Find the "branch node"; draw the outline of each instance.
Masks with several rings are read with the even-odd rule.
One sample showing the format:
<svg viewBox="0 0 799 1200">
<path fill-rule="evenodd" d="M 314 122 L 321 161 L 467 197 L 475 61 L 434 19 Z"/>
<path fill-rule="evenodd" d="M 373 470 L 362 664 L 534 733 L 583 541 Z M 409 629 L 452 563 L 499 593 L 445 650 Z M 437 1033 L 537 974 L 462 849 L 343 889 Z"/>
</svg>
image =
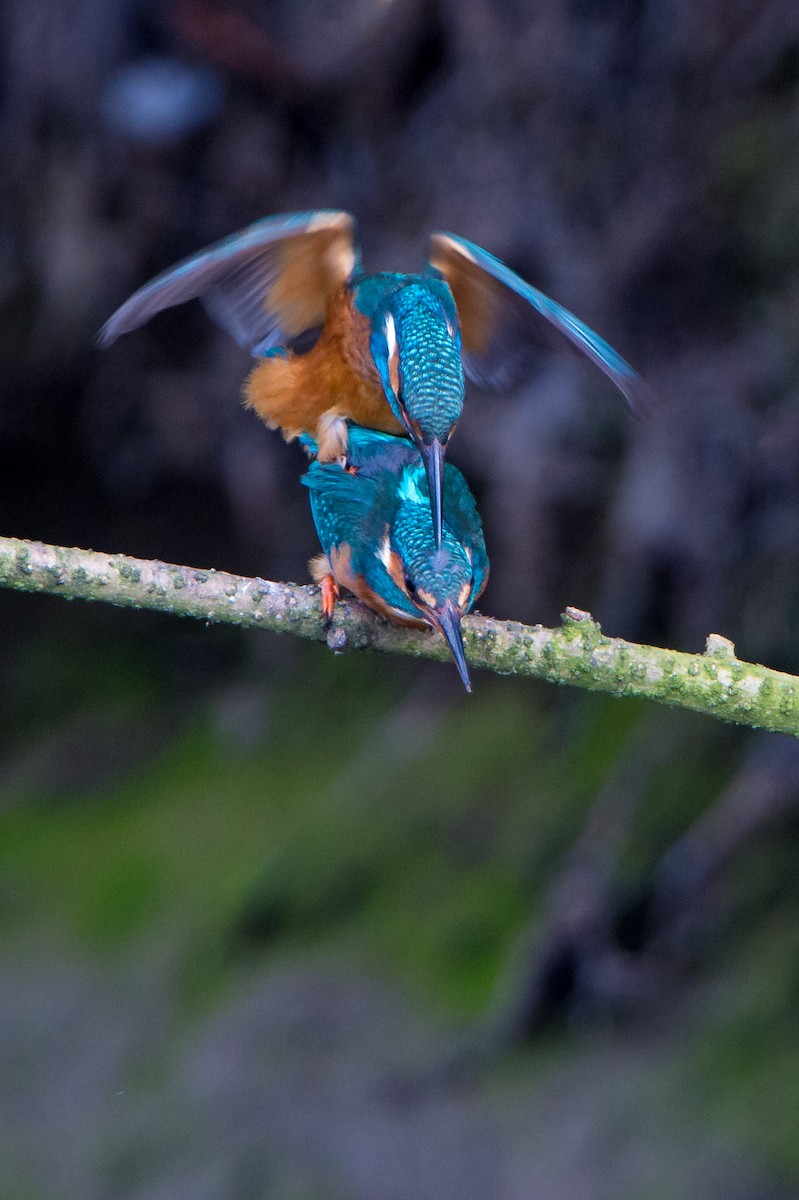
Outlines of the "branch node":
<svg viewBox="0 0 799 1200">
<path fill-rule="evenodd" d="M 585 610 L 572 606 L 567 606 L 562 616 L 563 623 L 572 622 L 593 622 L 593 618 L 591 613 Z"/>
<path fill-rule="evenodd" d="M 714 633 L 710 633 L 706 640 L 705 655 L 718 657 L 735 660 L 736 659 L 734 643 L 729 639 L 721 635 Z"/>
<path fill-rule="evenodd" d="M 329 649 L 335 654 L 343 654 L 348 648 L 348 639 L 346 631 L 343 628 L 331 626 L 328 630 L 326 639 Z"/>
</svg>

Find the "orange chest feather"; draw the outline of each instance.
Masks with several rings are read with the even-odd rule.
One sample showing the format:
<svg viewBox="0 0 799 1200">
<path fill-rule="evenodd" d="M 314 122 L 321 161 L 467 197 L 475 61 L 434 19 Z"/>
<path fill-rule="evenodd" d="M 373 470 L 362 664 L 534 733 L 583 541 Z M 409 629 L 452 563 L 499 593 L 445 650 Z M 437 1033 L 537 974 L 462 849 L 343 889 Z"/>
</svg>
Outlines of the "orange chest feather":
<svg viewBox="0 0 799 1200">
<path fill-rule="evenodd" d="M 350 419 L 363 426 L 395 434 L 404 432 L 388 406 L 369 348 L 369 322 L 356 311 L 348 294 L 342 290 L 330 305 L 322 334 L 313 349 L 306 354 L 267 359 L 256 365 L 245 385 L 245 401 L 272 427 L 279 427 L 289 439 L 302 432 L 316 434 L 320 418 L 328 413 Z"/>
</svg>

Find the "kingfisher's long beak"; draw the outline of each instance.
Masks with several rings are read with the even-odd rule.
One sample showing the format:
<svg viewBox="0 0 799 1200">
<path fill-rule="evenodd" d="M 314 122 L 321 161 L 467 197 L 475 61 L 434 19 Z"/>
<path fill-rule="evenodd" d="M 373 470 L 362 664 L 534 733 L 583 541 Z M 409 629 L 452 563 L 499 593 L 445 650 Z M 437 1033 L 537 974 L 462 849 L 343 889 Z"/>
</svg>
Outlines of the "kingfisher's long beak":
<svg viewBox="0 0 799 1200">
<path fill-rule="evenodd" d="M 432 615 L 435 622 L 447 641 L 450 648 L 461 679 L 467 691 L 471 694 L 471 687 L 463 645 L 461 627 L 461 615 L 448 599 L 440 608 L 433 610 Z"/>
<path fill-rule="evenodd" d="M 426 472 L 430 497 L 434 529 L 436 548 L 440 550 L 442 539 L 442 518 L 443 473 L 445 446 L 437 439 L 433 439 L 431 443 L 421 445 L 421 451 Z"/>
</svg>

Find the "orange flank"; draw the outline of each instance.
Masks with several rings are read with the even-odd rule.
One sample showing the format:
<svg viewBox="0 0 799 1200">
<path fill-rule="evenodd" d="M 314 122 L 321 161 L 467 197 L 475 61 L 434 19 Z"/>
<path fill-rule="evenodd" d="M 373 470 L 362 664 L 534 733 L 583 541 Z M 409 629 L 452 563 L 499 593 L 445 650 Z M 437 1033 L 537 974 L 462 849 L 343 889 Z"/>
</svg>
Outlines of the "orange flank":
<svg viewBox="0 0 799 1200">
<path fill-rule="evenodd" d="M 335 428 L 336 419 L 349 419 L 361 426 L 397 435 L 405 432 L 388 405 L 369 347 L 370 326 L 367 318 L 356 311 L 346 289 L 342 288 L 331 298 L 322 335 L 308 354 L 268 357 L 256 365 L 245 384 L 245 402 L 272 428 L 279 428 L 288 441 L 306 432 L 320 443 L 320 458 L 324 460 L 342 452 L 341 446 L 330 446 L 342 435 Z"/>
<path fill-rule="evenodd" d="M 322 615 L 327 622 L 332 618 L 334 604 L 339 598 L 342 587 L 389 621 L 409 628 L 424 629 L 428 627 L 424 620 L 411 617 L 390 605 L 367 584 L 363 574 L 353 571 L 351 561 L 351 547 L 344 543 L 331 549 L 330 555 L 320 554 L 313 557 L 308 564 L 312 579 L 320 586 L 322 594 Z"/>
<path fill-rule="evenodd" d="M 345 588 L 360 600 L 390 622 L 411 628 L 423 629 L 428 626 L 422 618 L 416 619 L 389 604 L 375 591 L 368 584 L 363 574 L 354 572 L 351 561 L 351 547 L 344 542 L 340 545 L 332 548 L 328 560 L 333 578 L 338 585 Z"/>
</svg>

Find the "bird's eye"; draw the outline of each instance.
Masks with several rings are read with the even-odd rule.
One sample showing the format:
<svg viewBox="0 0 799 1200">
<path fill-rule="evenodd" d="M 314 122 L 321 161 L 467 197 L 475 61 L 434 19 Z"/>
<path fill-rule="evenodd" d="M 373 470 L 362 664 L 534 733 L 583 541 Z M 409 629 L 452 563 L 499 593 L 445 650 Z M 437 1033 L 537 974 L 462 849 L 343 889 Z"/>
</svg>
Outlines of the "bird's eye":
<svg viewBox="0 0 799 1200">
<path fill-rule="evenodd" d="M 404 584 L 407 592 L 410 597 L 415 597 L 416 593 L 416 587 L 413 581 L 410 577 L 406 575 L 404 579 Z"/>
</svg>

